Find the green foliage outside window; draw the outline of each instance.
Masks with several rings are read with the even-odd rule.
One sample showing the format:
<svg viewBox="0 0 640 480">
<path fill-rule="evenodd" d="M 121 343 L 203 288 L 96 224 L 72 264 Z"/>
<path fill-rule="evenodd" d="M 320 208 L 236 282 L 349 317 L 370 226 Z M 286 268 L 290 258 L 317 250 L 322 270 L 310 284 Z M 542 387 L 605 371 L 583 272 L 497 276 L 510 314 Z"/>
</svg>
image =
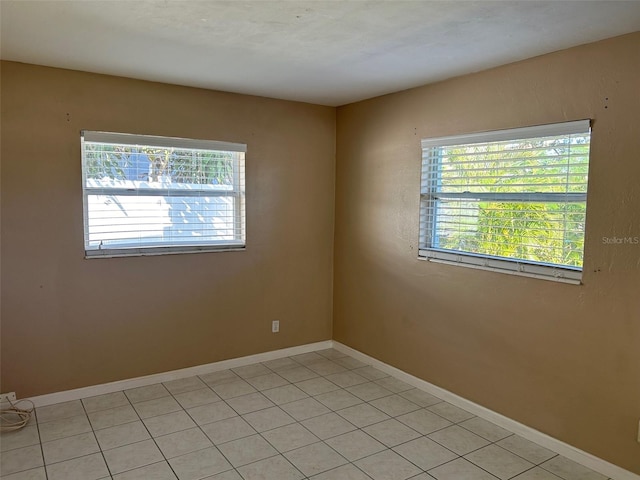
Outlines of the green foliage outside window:
<svg viewBox="0 0 640 480">
<path fill-rule="evenodd" d="M 586 201 L 566 198 L 565 193 L 586 194 L 588 169 L 589 135 L 553 137 L 434 148 L 432 153 L 437 159 L 437 176 L 431 178 L 432 188 L 436 193 L 435 209 L 436 223 L 432 237 L 433 247 L 499 257 L 513 258 L 580 268 L 583 260 Z M 500 199 L 491 199 L 492 194 Z"/>
<path fill-rule="evenodd" d="M 89 142 L 85 142 L 86 165 L 85 170 L 87 178 L 94 179 L 109 178 L 115 180 L 140 180 L 152 182 L 158 182 L 163 177 L 170 178 L 172 182 L 192 184 L 210 184 L 233 185 L 233 170 L 234 152 L 203 150 L 183 150 L 175 148 L 169 148 L 146 146 L 119 145 Z M 130 173 L 133 168 L 136 173 L 132 179 Z M 140 162 L 144 163 L 141 168 Z"/>
</svg>

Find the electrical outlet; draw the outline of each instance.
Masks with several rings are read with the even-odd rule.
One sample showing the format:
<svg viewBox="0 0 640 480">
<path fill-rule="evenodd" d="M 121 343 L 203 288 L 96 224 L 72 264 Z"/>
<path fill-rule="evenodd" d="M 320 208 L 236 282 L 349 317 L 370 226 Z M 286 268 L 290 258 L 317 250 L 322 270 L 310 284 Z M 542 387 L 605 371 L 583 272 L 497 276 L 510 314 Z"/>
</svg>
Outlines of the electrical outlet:
<svg viewBox="0 0 640 480">
<path fill-rule="evenodd" d="M 8 401 L 15 402 L 16 400 L 16 396 L 15 392 L 8 392 L 10 393 L 0 394 L 0 403 L 8 403 Z"/>
<path fill-rule="evenodd" d="M 278 320 L 274 320 L 273 322 L 272 320 L 272 333 L 278 333 L 279 331 L 280 326 Z"/>
</svg>

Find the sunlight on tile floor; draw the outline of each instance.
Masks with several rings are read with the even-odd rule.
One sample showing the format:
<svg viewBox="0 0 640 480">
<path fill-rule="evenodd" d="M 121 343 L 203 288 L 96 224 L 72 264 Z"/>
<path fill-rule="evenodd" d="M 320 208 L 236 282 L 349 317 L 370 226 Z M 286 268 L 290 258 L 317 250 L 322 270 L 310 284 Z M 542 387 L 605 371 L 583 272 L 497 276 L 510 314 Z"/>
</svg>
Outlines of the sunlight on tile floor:
<svg viewBox="0 0 640 480">
<path fill-rule="evenodd" d="M 170 480 L 286 480 L 303 479 L 326 480 L 496 480 L 607 480 L 604 476 L 405 383 L 336 350 L 330 349 L 79 400 L 38 408 L 36 418 L 25 429 L 0 435 L 1 477 L 7 480 Z"/>
</svg>

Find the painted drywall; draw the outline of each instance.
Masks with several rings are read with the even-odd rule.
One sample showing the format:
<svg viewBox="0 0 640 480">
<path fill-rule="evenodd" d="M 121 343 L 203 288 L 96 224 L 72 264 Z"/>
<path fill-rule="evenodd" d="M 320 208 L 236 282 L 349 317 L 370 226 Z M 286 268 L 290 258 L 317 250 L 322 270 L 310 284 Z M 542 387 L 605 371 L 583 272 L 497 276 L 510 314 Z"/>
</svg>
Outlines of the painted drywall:
<svg viewBox="0 0 640 480">
<path fill-rule="evenodd" d="M 331 338 L 335 146 L 335 108 L 232 94 L 7 62 L 3 62 L 1 91 L 2 219 L 2 391 L 16 391 L 21 398 L 192 366 Z M 84 258 L 80 141 L 81 129 L 183 137 L 246 143 L 247 246 L 246 251 L 88 260 Z M 280 319 L 280 334 L 271 334 L 271 320 Z"/>
<path fill-rule="evenodd" d="M 602 237 L 640 237 L 640 32 L 564 51 L 451 80 L 338 108 L 337 116 L 336 217 L 334 280 L 334 339 L 473 401 L 634 472 L 640 473 L 640 444 L 636 443 L 640 405 L 640 243 L 606 244 Z M 583 285 L 577 286 L 417 260 L 421 153 L 419 141 L 423 138 L 549 123 L 587 118 L 593 119 Z"/>
</svg>

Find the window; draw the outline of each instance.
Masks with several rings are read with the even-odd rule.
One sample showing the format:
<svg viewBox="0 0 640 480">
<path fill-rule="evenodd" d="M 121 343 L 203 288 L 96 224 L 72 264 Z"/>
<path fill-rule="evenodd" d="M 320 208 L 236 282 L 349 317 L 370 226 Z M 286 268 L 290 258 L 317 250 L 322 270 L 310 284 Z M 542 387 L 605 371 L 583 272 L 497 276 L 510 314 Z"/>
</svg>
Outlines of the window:
<svg viewBox="0 0 640 480">
<path fill-rule="evenodd" d="M 245 220 L 244 157 L 247 145 L 203 140 L 84 131 L 81 137 L 84 205 L 84 241 L 86 257 L 145 255 L 244 248 L 245 244 Z"/>
<path fill-rule="evenodd" d="M 468 266 L 576 283 L 580 282 L 583 259 L 590 135 L 589 120 L 423 140 L 420 224 L 420 256 L 433 261 L 453 262 Z"/>
</svg>

